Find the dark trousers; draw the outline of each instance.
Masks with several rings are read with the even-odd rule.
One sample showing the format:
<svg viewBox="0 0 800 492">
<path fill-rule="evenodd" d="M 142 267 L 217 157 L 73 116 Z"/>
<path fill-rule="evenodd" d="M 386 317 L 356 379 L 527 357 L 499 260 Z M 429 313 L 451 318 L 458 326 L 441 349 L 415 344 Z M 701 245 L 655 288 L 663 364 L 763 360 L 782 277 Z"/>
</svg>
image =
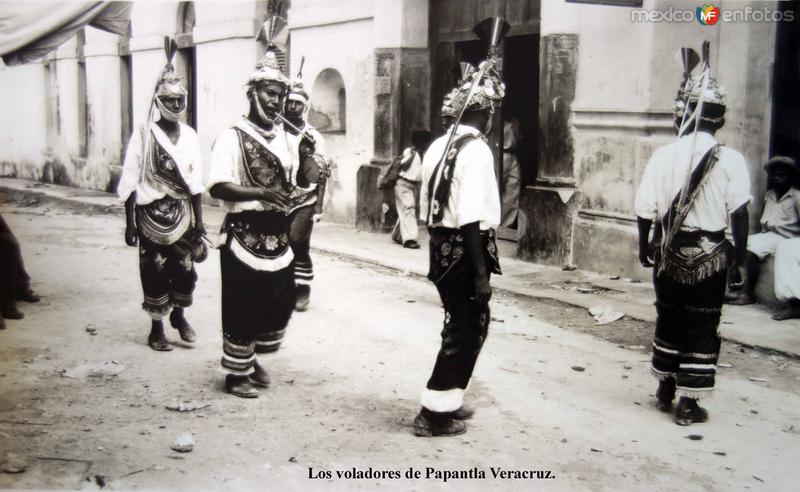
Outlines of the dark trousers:
<svg viewBox="0 0 800 492">
<path fill-rule="evenodd" d="M 192 303 L 192 295 L 195 288 L 197 277 L 190 251 L 182 247 L 177 243 L 170 245 L 155 244 L 140 233 L 139 238 L 139 254 L 140 275 L 144 296 L 143 309 L 155 320 L 161 319 L 173 306 L 180 307 L 189 307 Z"/>
<path fill-rule="evenodd" d="M 306 284 L 310 283 L 314 279 L 313 265 L 310 254 L 310 239 L 313 227 L 313 216 L 315 209 L 315 205 L 310 205 L 298 209 L 293 212 L 289 218 L 290 222 L 289 231 L 289 241 L 294 257 L 295 268 L 294 269 L 296 282 Z"/>
<path fill-rule="evenodd" d="M 12 231 L 0 214 L 0 304 L 3 306 L 12 306 L 15 304 L 18 294 L 25 292 L 30 288 L 30 277 L 25 270 L 19 243 Z"/>
<path fill-rule="evenodd" d="M 718 330 L 726 283 L 726 274 L 724 270 L 694 285 L 689 285 L 677 282 L 664 275 L 654 277 L 657 313 L 656 330 L 653 346 L 652 369 L 658 378 L 674 376 L 679 395 L 700 398 L 710 395 L 715 383 L 715 372 L 721 343 Z"/>
<path fill-rule="evenodd" d="M 293 267 L 289 267 L 273 272 L 255 270 L 243 263 L 225 246 L 220 251 L 222 290 L 223 367 L 231 374 L 250 374 L 253 370 L 255 355 L 273 352 L 278 350 L 294 308 L 296 299 Z"/>
<path fill-rule="evenodd" d="M 490 310 L 488 304 L 479 304 L 469 299 L 475 295 L 473 266 L 465 259 L 456 264 L 436 285 L 444 308 L 444 322 L 441 334 L 442 342 L 427 388 L 431 390 L 442 391 L 458 388 L 463 389 L 467 387 L 483 344 L 487 336 L 490 319 Z"/>
</svg>

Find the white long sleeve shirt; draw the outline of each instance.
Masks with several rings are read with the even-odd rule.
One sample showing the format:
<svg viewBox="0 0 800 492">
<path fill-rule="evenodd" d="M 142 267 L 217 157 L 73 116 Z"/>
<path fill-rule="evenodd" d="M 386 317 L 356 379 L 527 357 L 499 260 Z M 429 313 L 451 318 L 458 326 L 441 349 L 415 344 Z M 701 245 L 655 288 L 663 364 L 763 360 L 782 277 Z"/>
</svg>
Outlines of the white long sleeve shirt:
<svg viewBox="0 0 800 492">
<path fill-rule="evenodd" d="M 494 157 L 490 148 L 481 138 L 476 138 L 464 146 L 456 157 L 448 202 L 444 207 L 441 223 L 428 225 L 452 228 L 458 228 L 473 222 L 479 222 L 480 230 L 486 230 L 497 227 L 500 221 L 500 198 L 494 168 Z M 443 155 L 448 137 L 447 133 L 434 141 L 426 152 L 422 162 L 422 182 L 420 202 L 420 218 L 427 222 L 429 205 L 428 189 L 430 180 L 434 180 L 433 191 L 437 188 L 441 175 L 441 167 L 436 176 L 432 175 Z M 480 137 L 480 131 L 468 125 L 459 125 L 455 130 L 457 136 L 468 134 Z"/>
<path fill-rule="evenodd" d="M 670 144 L 661 147 L 654 152 L 645 169 L 635 199 L 635 212 L 640 218 L 659 221 L 667 212 L 675 197 L 683 187 L 688 172 L 694 170 L 702 158 L 718 142 L 711 134 L 698 131 L 693 153 L 693 135 L 687 135 Z M 750 179 L 744 156 L 735 150 L 723 145 L 719 152 L 719 160 L 699 192 L 684 222 L 682 229 L 689 230 L 719 231 L 727 228 L 730 214 L 738 208 L 752 199 L 750 192 Z"/>
<path fill-rule="evenodd" d="M 202 193 L 205 189 L 202 182 L 202 166 L 200 141 L 194 129 L 180 122 L 180 137 L 175 145 L 157 124 L 151 122 L 150 129 L 156 141 L 169 153 L 176 165 L 181 176 L 188 186 L 190 195 Z M 129 141 L 117 190 L 118 196 L 125 202 L 132 192 L 136 192 L 136 205 L 146 205 L 167 195 L 170 191 L 155 187 L 146 180 L 141 180 L 142 164 L 143 158 L 150 149 L 144 150 L 144 127 L 140 126 L 132 134 Z"/>
</svg>

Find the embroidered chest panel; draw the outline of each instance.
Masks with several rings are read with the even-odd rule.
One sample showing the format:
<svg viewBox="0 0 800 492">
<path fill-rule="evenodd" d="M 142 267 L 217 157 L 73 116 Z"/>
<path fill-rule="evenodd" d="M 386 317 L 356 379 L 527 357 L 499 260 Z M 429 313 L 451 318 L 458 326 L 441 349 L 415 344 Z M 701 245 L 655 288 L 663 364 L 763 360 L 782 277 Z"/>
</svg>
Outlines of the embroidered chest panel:
<svg viewBox="0 0 800 492">
<path fill-rule="evenodd" d="M 165 185 L 174 191 L 188 194 L 188 186 L 181 175 L 177 164 L 172 156 L 158 141 L 154 135 L 151 135 L 151 153 L 152 171 L 153 175 L 157 181 Z"/>
<path fill-rule="evenodd" d="M 272 188 L 281 188 L 286 192 L 290 191 L 290 186 L 287 180 L 285 172 L 280 160 L 277 156 L 252 137 L 245 132 L 237 128 L 244 164 L 243 176 L 249 181 L 246 185 L 257 186 L 269 189 Z"/>
</svg>

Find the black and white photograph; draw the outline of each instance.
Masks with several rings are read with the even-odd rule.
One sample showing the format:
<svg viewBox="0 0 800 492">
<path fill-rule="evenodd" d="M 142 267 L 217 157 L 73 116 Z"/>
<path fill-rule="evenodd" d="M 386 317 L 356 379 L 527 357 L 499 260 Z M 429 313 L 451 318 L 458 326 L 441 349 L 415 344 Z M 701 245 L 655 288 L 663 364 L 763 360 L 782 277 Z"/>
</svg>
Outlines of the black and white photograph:
<svg viewBox="0 0 800 492">
<path fill-rule="evenodd" d="M 795 0 L 155 0 L 107 1 L 0 0 L 0 490 L 297 490 L 791 491 L 800 483 L 800 12 Z"/>
</svg>

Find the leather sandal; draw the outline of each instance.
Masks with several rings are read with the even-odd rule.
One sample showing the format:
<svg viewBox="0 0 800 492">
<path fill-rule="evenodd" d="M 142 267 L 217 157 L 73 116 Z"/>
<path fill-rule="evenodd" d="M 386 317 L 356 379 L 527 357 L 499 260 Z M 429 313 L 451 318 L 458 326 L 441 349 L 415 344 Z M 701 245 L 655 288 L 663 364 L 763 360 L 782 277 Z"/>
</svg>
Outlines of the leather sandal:
<svg viewBox="0 0 800 492">
<path fill-rule="evenodd" d="M 419 437 L 450 436 L 466 433 L 467 427 L 464 422 L 451 418 L 447 413 L 432 415 L 434 413 L 421 411 L 416 417 L 414 423 L 414 434 Z"/>
<path fill-rule="evenodd" d="M 269 375 L 265 369 L 256 363 L 254 372 L 249 375 L 249 380 L 252 385 L 263 388 L 267 388 L 270 383 L 270 379 Z"/>
<path fill-rule="evenodd" d="M 190 343 L 194 343 L 197 339 L 196 333 L 186 319 L 176 320 L 174 316 L 171 313 L 170 318 L 170 323 L 172 327 L 178 330 L 180 338 L 185 342 Z"/>
<path fill-rule="evenodd" d="M 225 386 L 227 393 L 242 398 L 252 399 L 253 398 L 258 398 L 261 394 L 250 383 L 249 377 L 242 378 L 231 375 L 226 375 Z"/>
<path fill-rule="evenodd" d="M 473 417 L 475 412 L 474 408 L 467 406 L 463 405 L 454 411 L 449 413 L 450 418 L 457 420 L 467 420 Z"/>
<path fill-rule="evenodd" d="M 675 398 L 676 390 L 676 382 L 674 377 L 669 377 L 660 381 L 655 395 L 657 400 L 656 403 L 656 408 L 660 411 L 667 413 L 671 412 L 673 408 L 673 399 Z"/>
<path fill-rule="evenodd" d="M 172 351 L 173 347 L 166 338 L 162 336 L 158 338 L 148 338 L 148 344 L 150 348 L 156 351 Z"/>
<path fill-rule="evenodd" d="M 693 423 L 700 423 L 708 421 L 709 417 L 708 413 L 704 408 L 700 407 L 696 400 L 681 396 L 675 410 L 675 424 L 683 426 L 687 426 Z"/>
</svg>

